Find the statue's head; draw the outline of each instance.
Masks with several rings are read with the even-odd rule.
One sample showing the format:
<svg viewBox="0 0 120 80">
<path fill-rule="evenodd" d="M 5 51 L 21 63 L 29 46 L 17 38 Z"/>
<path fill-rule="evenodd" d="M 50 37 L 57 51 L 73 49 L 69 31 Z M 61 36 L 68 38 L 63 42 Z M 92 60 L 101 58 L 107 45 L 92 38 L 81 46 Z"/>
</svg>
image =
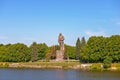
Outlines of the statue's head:
<svg viewBox="0 0 120 80">
<path fill-rule="evenodd" d="M 59 36 L 63 35 L 61 34 L 63 33 L 59 33 Z"/>
</svg>

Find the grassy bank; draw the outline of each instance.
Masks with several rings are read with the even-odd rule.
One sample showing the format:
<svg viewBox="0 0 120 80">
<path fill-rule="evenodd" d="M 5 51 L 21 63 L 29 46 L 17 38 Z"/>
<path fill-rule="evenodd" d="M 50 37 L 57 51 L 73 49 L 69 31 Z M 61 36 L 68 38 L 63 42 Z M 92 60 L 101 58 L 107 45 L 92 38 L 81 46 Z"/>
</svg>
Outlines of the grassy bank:
<svg viewBox="0 0 120 80">
<path fill-rule="evenodd" d="M 90 70 L 103 70 L 102 65 L 101 67 L 102 63 L 92 63 L 91 67 L 90 65 Z"/>
<path fill-rule="evenodd" d="M 10 62 L 9 64 L 9 62 L 0 62 L 0 67 L 4 67 L 3 68 L 9 67 Z"/>
<path fill-rule="evenodd" d="M 41 66 L 39 67 L 46 68 L 62 68 L 66 69 L 72 67 L 79 65 L 81 64 L 78 62 L 30 62 L 28 63 L 23 63 L 21 64 L 28 65 L 32 65 L 30 66 L 34 65 Z"/>
<path fill-rule="evenodd" d="M 77 61 L 78 62 L 21 62 L 17 63 L 9 62 L 0 62 L 0 67 L 7 67 L 10 68 L 8 67 L 15 68 L 59 68 L 63 69 L 76 68 L 74 67 L 81 64 Z"/>
<path fill-rule="evenodd" d="M 116 70 L 120 71 L 120 63 L 114 63 L 110 66 L 114 69 L 118 69 Z"/>
<path fill-rule="evenodd" d="M 116 71 L 120 71 L 120 63 L 112 63 L 110 68 L 103 68 L 103 64 L 101 63 L 92 63 L 91 67 L 90 65 L 90 70 L 103 70 L 101 71 L 107 70 Z"/>
<path fill-rule="evenodd" d="M 70 62 L 24 62 L 16 63 L 4 62 L 0 62 L 0 67 L 5 67 L 3 68 L 7 67 L 10 68 L 8 67 L 15 68 L 51 68 L 56 69 L 54 68 L 61 69 L 75 69 L 88 70 L 92 70 L 93 71 L 98 70 L 103 71 L 104 70 L 109 70 L 120 71 L 120 63 L 112 63 L 110 68 L 106 69 L 105 69 L 102 67 L 102 63 L 95 63 L 85 64 L 81 64 L 81 63 L 77 61 L 73 62 L 72 61 Z"/>
</svg>

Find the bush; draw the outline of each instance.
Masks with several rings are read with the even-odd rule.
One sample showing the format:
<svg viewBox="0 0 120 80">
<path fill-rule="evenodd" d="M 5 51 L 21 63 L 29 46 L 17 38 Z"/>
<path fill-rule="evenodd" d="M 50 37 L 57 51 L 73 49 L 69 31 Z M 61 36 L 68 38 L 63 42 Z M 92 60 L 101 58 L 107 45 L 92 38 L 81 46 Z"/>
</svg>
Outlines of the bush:
<svg viewBox="0 0 120 80">
<path fill-rule="evenodd" d="M 8 67 L 10 65 L 7 63 L 0 63 L 0 67 Z"/>
<path fill-rule="evenodd" d="M 112 59 L 111 57 L 106 57 L 103 62 L 103 67 L 106 68 L 110 68 L 111 67 Z"/>
<path fill-rule="evenodd" d="M 94 65 L 93 63 L 91 67 L 90 65 L 90 70 L 101 70 L 102 68 L 101 69 L 101 64 L 99 64 L 95 63 Z"/>
</svg>

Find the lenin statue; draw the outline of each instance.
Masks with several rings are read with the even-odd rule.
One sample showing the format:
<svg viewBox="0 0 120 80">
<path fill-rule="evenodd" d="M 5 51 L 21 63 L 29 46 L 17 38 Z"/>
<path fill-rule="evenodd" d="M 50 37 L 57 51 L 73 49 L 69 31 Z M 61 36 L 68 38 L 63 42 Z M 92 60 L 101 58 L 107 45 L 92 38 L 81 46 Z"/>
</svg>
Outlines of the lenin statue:
<svg viewBox="0 0 120 80">
<path fill-rule="evenodd" d="M 58 41 L 60 48 L 61 51 L 64 51 L 64 37 L 61 32 L 58 37 Z"/>
</svg>

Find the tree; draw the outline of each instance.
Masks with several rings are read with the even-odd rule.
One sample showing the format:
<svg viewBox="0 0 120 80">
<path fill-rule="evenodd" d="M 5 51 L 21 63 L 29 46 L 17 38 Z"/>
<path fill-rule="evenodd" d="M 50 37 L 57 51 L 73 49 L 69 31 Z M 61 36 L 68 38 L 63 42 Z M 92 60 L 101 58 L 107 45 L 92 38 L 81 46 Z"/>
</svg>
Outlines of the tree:
<svg viewBox="0 0 120 80">
<path fill-rule="evenodd" d="M 106 57 L 103 62 L 103 67 L 106 68 L 110 68 L 111 67 L 112 59 L 111 57 L 107 56 Z"/>
<path fill-rule="evenodd" d="M 8 57 L 6 56 L 8 55 L 7 52 L 7 48 L 4 46 L 6 45 L 0 44 L 0 62 L 6 62 Z"/>
<path fill-rule="evenodd" d="M 88 45 L 86 45 L 81 48 L 80 58 L 80 62 L 87 63 L 89 63 L 89 53 L 90 49 Z"/>
<path fill-rule="evenodd" d="M 107 47 L 106 48 L 108 53 L 106 54 L 112 57 L 111 58 L 113 59 L 113 62 L 120 62 L 120 35 L 112 35 L 111 37 L 107 39 L 107 44 L 106 45 Z"/>
<path fill-rule="evenodd" d="M 31 47 L 31 53 L 32 51 L 31 56 L 31 61 L 35 61 L 38 60 L 38 54 L 37 43 L 35 42 L 34 41 L 30 47 Z"/>
<path fill-rule="evenodd" d="M 82 37 L 81 42 L 81 47 L 85 46 L 86 42 L 84 37 Z"/>
<path fill-rule="evenodd" d="M 0 44 L 0 48 L 2 46 L 4 46 L 4 44 Z"/>
<path fill-rule="evenodd" d="M 81 61 L 88 62 L 93 62 L 91 63 L 96 62 L 106 62 L 106 55 L 107 57 L 112 59 L 112 62 L 120 62 L 120 35 L 113 35 L 110 37 L 96 36 L 94 36 L 90 37 L 86 45 L 85 46 L 81 48 L 81 53 L 80 55 Z"/>
<path fill-rule="evenodd" d="M 76 55 L 75 54 L 75 47 L 74 46 L 66 45 L 65 43 L 65 49 L 64 58 L 67 59 L 65 58 L 69 59 L 67 58 L 71 59 L 75 59 Z"/>
<path fill-rule="evenodd" d="M 68 52 L 68 48 L 66 44 L 63 46 L 65 47 L 64 52 L 64 59 L 67 59 L 68 61 L 69 57 Z"/>
<path fill-rule="evenodd" d="M 78 38 L 76 43 L 76 47 L 74 46 L 66 45 L 65 43 L 64 59 L 80 59 L 81 62 L 88 63 L 92 62 L 93 63 L 102 62 L 104 65 L 105 67 L 107 64 L 107 67 L 109 63 L 116 62 L 120 62 L 120 35 L 112 35 L 111 37 L 95 36 L 90 37 L 86 43 L 84 38 L 82 38 L 81 42 L 79 38 Z M 56 50 L 60 50 L 60 47 L 57 45 L 49 47 L 44 43 L 36 44 L 38 43 L 34 42 L 33 43 L 30 47 L 26 47 L 28 46 L 22 43 L 10 44 L 3 45 L 5 44 L 0 44 L 0 62 L 26 62 L 32 60 L 30 61 L 35 61 L 39 59 L 44 59 L 46 58 L 47 60 L 51 59 L 55 59 L 56 55 Z"/>
<path fill-rule="evenodd" d="M 51 53 L 51 59 L 55 59 L 56 57 L 56 46 L 52 46 L 51 51 L 52 55 Z"/>
<path fill-rule="evenodd" d="M 48 62 L 50 59 L 55 59 L 56 57 L 56 50 L 60 50 L 60 47 L 58 45 L 54 45 L 50 47 L 49 47 L 46 54 L 46 57 L 45 57 Z"/>
<path fill-rule="evenodd" d="M 88 41 L 86 46 L 84 46 L 88 49 L 84 49 L 88 51 L 86 51 L 82 50 L 82 52 L 87 52 L 89 59 L 88 58 L 89 61 L 87 62 L 102 62 L 104 58 L 102 57 L 104 53 L 105 55 L 107 54 L 102 52 L 106 51 L 103 49 L 107 46 L 105 46 L 106 44 L 105 40 L 106 42 L 106 38 L 105 38 L 101 36 L 95 37 L 97 36 L 93 36 L 91 37 L 90 37 Z M 87 53 L 83 53 L 85 54 Z"/>
<path fill-rule="evenodd" d="M 81 46 L 80 39 L 78 37 L 76 44 L 76 60 L 78 60 L 79 59 Z"/>
<path fill-rule="evenodd" d="M 50 46 L 47 50 L 47 52 L 45 56 L 46 61 L 49 61 L 51 58 L 51 53 L 52 55 L 51 48 Z"/>
<path fill-rule="evenodd" d="M 21 43 L 15 43 L 17 44 L 12 44 L 8 46 L 7 44 L 5 47 L 7 50 L 5 57 L 6 55 L 6 61 L 9 62 L 26 62 L 30 60 L 30 52 L 27 46 Z"/>
<path fill-rule="evenodd" d="M 48 46 L 44 43 L 39 43 L 41 44 L 37 44 L 38 57 L 38 59 L 45 59 L 45 56 L 47 52 Z"/>
</svg>

